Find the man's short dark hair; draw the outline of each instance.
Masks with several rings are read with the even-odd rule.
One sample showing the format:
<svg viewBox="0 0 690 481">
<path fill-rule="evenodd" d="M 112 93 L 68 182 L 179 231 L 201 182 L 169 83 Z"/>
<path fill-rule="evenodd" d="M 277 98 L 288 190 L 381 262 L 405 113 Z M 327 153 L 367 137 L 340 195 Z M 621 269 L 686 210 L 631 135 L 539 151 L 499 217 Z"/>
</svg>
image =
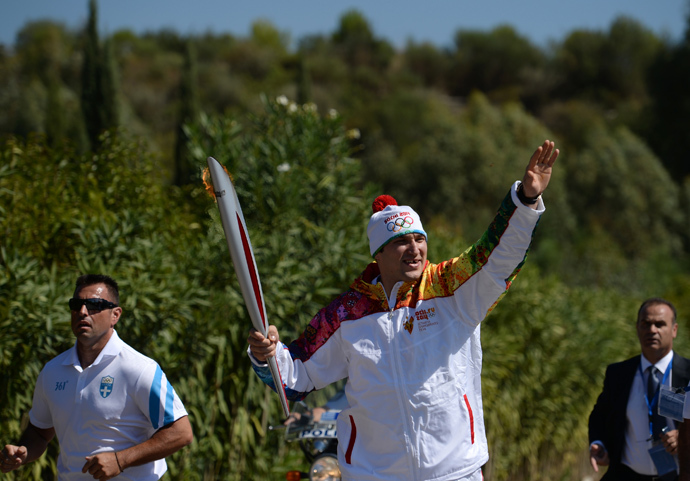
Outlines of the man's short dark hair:
<svg viewBox="0 0 690 481">
<path fill-rule="evenodd" d="M 670 301 L 657 297 L 647 299 L 643 302 L 638 311 L 637 319 L 639 323 L 639 321 L 641 316 L 645 309 L 651 306 L 661 304 L 668 306 L 671 310 L 673 315 L 672 323 L 676 323 L 677 312 L 675 307 Z"/>
<path fill-rule="evenodd" d="M 111 297 L 111 301 L 118 305 L 119 305 L 119 288 L 117 282 L 109 276 L 100 274 L 86 274 L 80 276 L 76 281 L 76 285 L 74 295 L 76 296 L 82 288 L 98 284 L 105 284 Z"/>
</svg>

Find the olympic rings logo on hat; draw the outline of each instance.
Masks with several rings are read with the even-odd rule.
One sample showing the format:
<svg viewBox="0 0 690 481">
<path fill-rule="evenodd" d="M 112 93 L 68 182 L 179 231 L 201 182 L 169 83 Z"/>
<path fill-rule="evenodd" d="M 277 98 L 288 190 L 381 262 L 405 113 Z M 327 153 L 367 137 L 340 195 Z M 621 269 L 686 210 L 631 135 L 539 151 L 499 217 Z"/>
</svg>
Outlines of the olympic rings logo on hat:
<svg viewBox="0 0 690 481">
<path fill-rule="evenodd" d="M 369 221 L 367 228 L 367 235 L 369 239 L 370 254 L 374 257 L 390 241 L 402 235 L 412 233 L 418 233 L 427 236 L 422 226 L 422 223 L 417 213 L 410 206 L 400 206 L 396 204 L 387 203 L 383 209 L 376 209 L 376 204 L 372 208 L 374 211 Z"/>
<path fill-rule="evenodd" d="M 411 216 L 407 216 L 403 218 L 402 217 L 396 218 L 394 222 L 389 222 L 387 225 L 387 230 L 390 232 L 398 232 L 403 229 L 411 227 L 414 222 L 413 218 Z"/>
</svg>

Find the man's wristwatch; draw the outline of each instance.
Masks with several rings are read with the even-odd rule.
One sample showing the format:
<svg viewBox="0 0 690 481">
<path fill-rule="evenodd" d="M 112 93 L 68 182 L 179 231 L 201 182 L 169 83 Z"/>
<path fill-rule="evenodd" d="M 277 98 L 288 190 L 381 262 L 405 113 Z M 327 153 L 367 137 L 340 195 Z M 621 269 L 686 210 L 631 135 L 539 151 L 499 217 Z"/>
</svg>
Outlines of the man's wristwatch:
<svg viewBox="0 0 690 481">
<path fill-rule="evenodd" d="M 539 198 L 539 194 L 535 197 L 526 197 L 524 193 L 523 185 L 521 182 L 517 188 L 517 196 L 518 198 L 523 204 L 532 205 L 537 203 Z"/>
</svg>

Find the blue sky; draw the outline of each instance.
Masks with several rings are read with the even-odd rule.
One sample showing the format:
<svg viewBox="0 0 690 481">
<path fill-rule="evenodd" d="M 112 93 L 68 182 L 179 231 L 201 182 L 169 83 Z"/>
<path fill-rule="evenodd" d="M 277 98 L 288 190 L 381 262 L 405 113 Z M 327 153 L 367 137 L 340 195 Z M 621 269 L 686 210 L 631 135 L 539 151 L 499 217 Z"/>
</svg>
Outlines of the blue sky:
<svg viewBox="0 0 690 481">
<path fill-rule="evenodd" d="M 340 16 L 349 9 L 356 8 L 369 20 L 375 34 L 402 48 L 409 38 L 418 42 L 429 41 L 439 46 L 450 46 L 457 29 L 489 30 L 501 24 L 508 24 L 540 46 L 546 46 L 549 40 L 562 40 L 565 35 L 575 29 L 606 30 L 617 16 L 624 15 L 634 18 L 659 35 L 666 35 L 676 41 L 683 37 L 690 0 L 583 0 L 575 1 L 553 0 L 398 0 L 394 1 L 372 0 L 340 1 L 328 0 L 99 0 L 99 27 L 101 36 L 126 27 L 137 33 L 171 28 L 184 35 L 211 32 L 246 36 L 253 21 L 265 18 L 294 40 L 310 34 L 331 33 L 336 29 Z M 0 0 L 0 44 L 12 45 L 19 30 L 29 21 L 51 19 L 74 29 L 83 25 L 87 17 L 88 0 Z"/>
</svg>

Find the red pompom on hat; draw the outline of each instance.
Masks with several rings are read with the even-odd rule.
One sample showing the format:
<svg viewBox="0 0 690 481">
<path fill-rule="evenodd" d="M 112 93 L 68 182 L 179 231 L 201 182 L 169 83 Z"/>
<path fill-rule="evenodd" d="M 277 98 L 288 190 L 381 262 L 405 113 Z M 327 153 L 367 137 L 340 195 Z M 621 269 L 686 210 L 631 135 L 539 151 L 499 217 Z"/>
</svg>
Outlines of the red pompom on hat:
<svg viewBox="0 0 690 481">
<path fill-rule="evenodd" d="M 383 194 L 379 196 L 373 201 L 372 205 L 372 209 L 373 213 L 379 212 L 386 208 L 387 206 L 392 205 L 398 205 L 396 200 L 392 196 Z"/>
</svg>

